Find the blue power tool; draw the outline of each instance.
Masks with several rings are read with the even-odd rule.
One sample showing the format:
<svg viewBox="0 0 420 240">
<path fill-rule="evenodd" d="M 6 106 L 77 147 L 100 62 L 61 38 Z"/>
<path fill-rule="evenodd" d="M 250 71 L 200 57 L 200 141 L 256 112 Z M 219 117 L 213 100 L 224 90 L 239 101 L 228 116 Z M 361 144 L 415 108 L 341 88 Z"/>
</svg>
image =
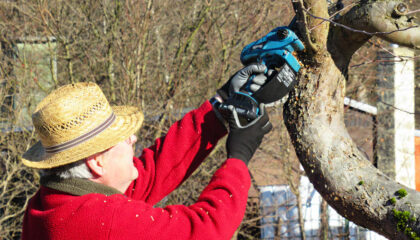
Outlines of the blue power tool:
<svg viewBox="0 0 420 240">
<path fill-rule="evenodd" d="M 259 113 L 258 105 L 261 103 L 269 104 L 277 101 L 284 97 L 293 88 L 296 83 L 297 75 L 301 67 L 301 65 L 293 54 L 296 51 L 301 51 L 305 49 L 303 44 L 296 35 L 296 34 L 287 27 L 283 26 L 274 29 L 262 38 L 247 45 L 242 51 L 240 59 L 244 65 L 248 65 L 252 63 L 261 63 L 266 65 L 268 69 L 276 70 L 275 74 L 271 75 L 265 84 L 259 90 L 252 94 L 249 89 L 253 76 L 249 79 L 246 86 L 241 91 L 234 94 L 218 108 L 222 111 L 227 111 L 229 105 L 234 106 L 239 116 L 244 118 L 242 122 L 249 122 L 258 117 Z"/>
<path fill-rule="evenodd" d="M 242 51 L 240 59 L 243 64 L 246 65 L 257 62 L 264 64 L 269 68 L 279 68 L 283 66 L 285 62 L 297 73 L 301 67 L 299 63 L 292 53 L 295 51 L 303 51 L 305 48 L 303 44 L 296 35 L 296 34 L 287 27 L 278 27 L 269 32 L 267 35 L 260 39 L 247 45 Z"/>
</svg>

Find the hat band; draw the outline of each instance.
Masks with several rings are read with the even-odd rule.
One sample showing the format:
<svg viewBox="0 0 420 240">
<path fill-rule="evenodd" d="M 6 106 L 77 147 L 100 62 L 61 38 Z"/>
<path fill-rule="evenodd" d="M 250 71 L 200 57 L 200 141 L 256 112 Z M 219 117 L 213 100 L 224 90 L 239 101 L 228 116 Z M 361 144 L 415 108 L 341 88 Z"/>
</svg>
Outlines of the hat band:
<svg viewBox="0 0 420 240">
<path fill-rule="evenodd" d="M 89 132 L 82 135 L 72 140 L 58 145 L 47 147 L 45 147 L 45 151 L 48 153 L 57 153 L 68 149 L 78 145 L 94 137 L 105 130 L 107 128 L 114 122 L 116 117 L 114 113 L 113 112 L 110 116 L 110 117 L 97 127 Z"/>
</svg>

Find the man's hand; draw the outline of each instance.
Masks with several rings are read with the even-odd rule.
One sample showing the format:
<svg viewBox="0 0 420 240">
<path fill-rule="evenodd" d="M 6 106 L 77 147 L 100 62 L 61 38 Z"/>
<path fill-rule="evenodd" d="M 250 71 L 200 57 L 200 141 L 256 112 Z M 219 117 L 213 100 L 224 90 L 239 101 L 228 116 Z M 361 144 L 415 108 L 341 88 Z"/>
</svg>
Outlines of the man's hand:
<svg viewBox="0 0 420 240">
<path fill-rule="evenodd" d="M 240 70 L 231 77 L 221 88 L 217 90 L 218 95 L 219 94 L 223 101 L 226 101 L 234 92 L 238 92 L 243 89 L 244 89 L 249 79 L 252 75 L 256 75 L 255 76 L 250 84 L 249 90 L 253 93 L 257 91 L 267 80 L 267 78 L 264 74 L 266 71 L 266 66 L 262 64 L 252 64 L 247 66 Z"/>
<path fill-rule="evenodd" d="M 234 117 L 235 111 L 234 107 L 230 110 L 232 110 L 231 118 L 229 118 L 229 125 L 230 131 L 227 139 L 226 146 L 228 158 L 236 158 L 242 160 L 245 164 L 249 164 L 248 163 L 261 143 L 264 136 L 266 134 L 272 130 L 272 125 L 269 121 L 269 117 L 265 110 L 264 106 L 262 103 L 260 106 L 261 111 L 261 115 L 257 118 L 245 126 L 238 125 Z"/>
</svg>

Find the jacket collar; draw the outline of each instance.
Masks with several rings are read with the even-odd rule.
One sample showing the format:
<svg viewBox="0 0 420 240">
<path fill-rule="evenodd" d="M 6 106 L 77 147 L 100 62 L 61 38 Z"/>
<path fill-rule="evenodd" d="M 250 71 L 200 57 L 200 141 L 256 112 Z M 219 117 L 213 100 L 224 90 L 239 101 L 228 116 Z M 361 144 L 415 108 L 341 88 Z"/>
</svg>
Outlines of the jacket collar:
<svg viewBox="0 0 420 240">
<path fill-rule="evenodd" d="M 92 193 L 96 193 L 103 194 L 109 196 L 115 194 L 124 194 L 116 189 L 102 184 L 97 183 L 87 179 L 75 178 L 64 179 L 56 177 L 41 177 L 41 185 L 49 188 L 77 196 L 80 196 Z"/>
</svg>

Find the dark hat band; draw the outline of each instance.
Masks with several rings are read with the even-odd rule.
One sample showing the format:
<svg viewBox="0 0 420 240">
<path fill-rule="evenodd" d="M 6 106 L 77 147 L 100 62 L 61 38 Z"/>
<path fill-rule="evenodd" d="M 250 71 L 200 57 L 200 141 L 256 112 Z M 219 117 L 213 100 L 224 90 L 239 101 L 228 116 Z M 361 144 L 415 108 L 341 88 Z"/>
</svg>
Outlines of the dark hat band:
<svg viewBox="0 0 420 240">
<path fill-rule="evenodd" d="M 57 145 L 48 147 L 44 147 L 46 152 L 49 153 L 57 153 L 68 149 L 78 145 L 96 136 L 107 128 L 115 121 L 116 117 L 114 113 L 112 113 L 104 122 L 97 127 L 87 133 L 84 134 L 70 141 Z"/>
</svg>

